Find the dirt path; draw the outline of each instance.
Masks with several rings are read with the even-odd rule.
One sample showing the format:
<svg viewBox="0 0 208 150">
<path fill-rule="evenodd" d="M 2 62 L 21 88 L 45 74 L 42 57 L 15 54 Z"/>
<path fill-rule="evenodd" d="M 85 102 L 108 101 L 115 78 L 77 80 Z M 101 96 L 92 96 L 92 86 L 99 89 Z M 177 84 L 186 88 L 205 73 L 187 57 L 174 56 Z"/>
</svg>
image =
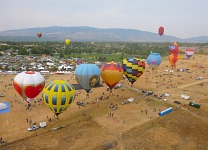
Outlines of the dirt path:
<svg viewBox="0 0 208 150">
<path fill-rule="evenodd" d="M 206 82 L 208 82 L 208 79 L 204 79 L 202 80 L 201 80 L 191 83 L 179 86 L 178 87 L 179 89 L 188 87 L 194 85 Z"/>
</svg>

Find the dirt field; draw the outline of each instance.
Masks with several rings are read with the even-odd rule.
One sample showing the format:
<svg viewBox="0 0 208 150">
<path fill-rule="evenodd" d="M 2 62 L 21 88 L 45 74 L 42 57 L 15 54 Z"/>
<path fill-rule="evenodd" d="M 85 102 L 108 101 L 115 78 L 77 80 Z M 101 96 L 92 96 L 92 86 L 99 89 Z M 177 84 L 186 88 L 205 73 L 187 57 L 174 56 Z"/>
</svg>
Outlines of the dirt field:
<svg viewBox="0 0 208 150">
<path fill-rule="evenodd" d="M 72 150 L 106 150 L 111 148 L 115 150 L 156 149 L 168 150 L 171 149 L 182 150 L 186 149 L 195 150 L 208 149 L 208 143 L 207 139 L 208 131 L 208 98 L 207 94 L 208 84 L 208 61 L 207 56 L 199 55 L 195 54 L 190 60 L 184 59 L 179 60 L 176 65 L 177 69 L 170 72 L 171 68 L 167 59 L 163 59 L 161 64 L 158 69 L 153 71 L 147 66 L 144 74 L 131 86 L 127 79 L 121 81 L 124 87 L 117 89 L 113 89 L 112 95 L 107 89 L 106 84 L 101 87 L 93 88 L 90 98 L 86 99 L 86 92 L 83 90 L 77 90 L 75 100 L 71 106 L 56 118 L 53 113 L 41 100 L 41 93 L 32 104 L 31 109 L 26 110 L 27 103 L 21 98 L 13 88 L 12 81 L 15 75 L 8 75 L 0 74 L 0 93 L 5 94 L 5 97 L 0 97 L 0 102 L 10 102 L 11 106 L 11 112 L 0 115 L 0 137 L 7 142 L 0 145 L 0 150 L 45 150 L 49 149 Z M 73 75 L 46 75 L 46 84 L 55 79 L 62 79 L 67 81 L 72 84 L 77 84 Z M 30 125 L 27 119 L 34 123 L 38 124 L 43 121 L 47 121 L 47 127 L 30 132 L 27 129 Z M 171 96 L 160 99 L 152 95 L 148 96 L 142 94 L 141 90 L 151 90 L 156 94 L 162 94 L 167 93 Z M 172 106 L 173 112 L 161 117 L 158 116 L 159 111 L 167 108 Z M 195 101 L 201 105 L 200 109 L 195 108 L 188 105 L 189 101 Z M 126 100 L 131 97 L 135 98 L 133 102 L 125 105 L 121 105 L 122 101 Z M 75 102 L 80 101 L 87 103 L 86 107 L 79 107 Z M 186 94 L 190 96 L 189 100 L 182 99 L 180 94 Z M 109 106 L 112 104 L 119 107 L 115 111 Z M 181 105 L 173 103 L 174 99 L 182 102 Z M 187 71 L 176 71 L 181 68 L 185 68 Z M 96 100 L 103 95 L 105 100 Z M 51 129 L 61 126 L 65 126 L 56 130 Z M 200 80 L 195 79 L 199 77 L 204 77 Z M 185 54 L 180 56 L 185 59 Z M 86 116 L 82 115 L 86 111 Z M 51 118 L 51 123 L 47 120 Z"/>
</svg>

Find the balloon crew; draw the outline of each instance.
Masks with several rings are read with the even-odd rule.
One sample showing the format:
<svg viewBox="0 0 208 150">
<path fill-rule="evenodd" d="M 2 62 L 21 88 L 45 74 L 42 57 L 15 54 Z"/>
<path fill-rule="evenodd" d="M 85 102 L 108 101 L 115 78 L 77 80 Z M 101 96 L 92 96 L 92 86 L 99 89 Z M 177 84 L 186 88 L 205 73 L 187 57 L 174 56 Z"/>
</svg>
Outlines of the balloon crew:
<svg viewBox="0 0 208 150">
<path fill-rule="evenodd" d="M 124 74 L 127 78 L 131 84 L 131 88 L 132 87 L 135 81 L 144 73 L 145 69 L 145 62 L 143 60 L 136 58 L 126 58 L 128 59 L 124 59 L 123 62 L 122 66 L 124 71 Z"/>
<path fill-rule="evenodd" d="M 113 61 L 102 65 L 100 69 L 101 71 L 101 77 L 106 84 L 107 84 L 110 89 L 110 93 L 112 93 L 112 90 L 115 85 L 119 83 L 123 76 L 123 69 L 121 64 L 117 63 L 114 63 Z"/>
<path fill-rule="evenodd" d="M 178 54 L 180 51 L 180 49 L 177 43 L 175 43 L 170 46 L 169 47 L 169 60 L 171 66 L 173 66 L 171 67 L 175 69 L 176 67 L 176 63 L 180 58 L 178 55 Z"/>
<path fill-rule="evenodd" d="M 57 117 L 57 119 L 59 119 L 58 116 L 60 114 L 65 110 L 71 105 L 75 98 L 75 89 L 72 85 L 67 83 L 66 81 L 62 80 L 55 80 L 51 82 L 44 88 L 42 93 L 43 99 L 45 103 L 54 113 Z"/>
</svg>

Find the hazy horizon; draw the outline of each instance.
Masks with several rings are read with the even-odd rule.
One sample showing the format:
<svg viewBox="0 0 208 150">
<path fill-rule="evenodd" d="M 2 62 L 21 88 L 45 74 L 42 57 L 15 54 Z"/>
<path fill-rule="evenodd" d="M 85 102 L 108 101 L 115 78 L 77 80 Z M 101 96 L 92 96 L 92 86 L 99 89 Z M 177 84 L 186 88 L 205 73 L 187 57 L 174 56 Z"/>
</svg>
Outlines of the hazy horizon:
<svg viewBox="0 0 208 150">
<path fill-rule="evenodd" d="M 43 0 L 45 1 L 37 0 L 36 1 L 30 0 L 15 0 L 11 1 L 5 0 L 1 0 L 0 7 L 1 12 L 0 15 L 1 22 L 0 31 L 11 30 L 26 28 L 46 27 L 55 26 L 71 27 L 72 26 L 86 26 L 98 28 L 117 28 L 134 29 L 156 33 L 157 33 L 160 26 L 164 26 L 165 30 L 164 34 L 181 38 L 188 38 L 200 36 L 208 36 L 208 20 L 203 17 L 208 13 L 207 7 L 208 5 L 208 0 L 201 0 L 200 2 L 197 0 L 185 0 L 181 1 L 177 0 L 159 0 L 155 1 L 147 0 L 131 0 L 127 1 L 121 0 L 111 0 L 101 1 L 91 0 L 87 1 L 75 0 Z"/>
</svg>

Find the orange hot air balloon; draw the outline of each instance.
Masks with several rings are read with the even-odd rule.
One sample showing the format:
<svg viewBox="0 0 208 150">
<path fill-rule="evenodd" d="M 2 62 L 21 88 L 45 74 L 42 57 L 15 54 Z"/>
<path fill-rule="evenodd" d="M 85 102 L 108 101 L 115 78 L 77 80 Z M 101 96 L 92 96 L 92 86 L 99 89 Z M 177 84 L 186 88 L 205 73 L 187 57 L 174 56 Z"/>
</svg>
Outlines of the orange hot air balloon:
<svg viewBox="0 0 208 150">
<path fill-rule="evenodd" d="M 178 59 L 178 55 L 174 55 L 173 53 L 170 53 L 169 57 L 169 61 L 172 67 L 176 68 L 176 62 L 177 62 L 179 58 Z"/>
<path fill-rule="evenodd" d="M 40 32 L 36 34 L 38 35 L 37 36 L 40 38 L 42 37 L 42 33 Z"/>
<path fill-rule="evenodd" d="M 159 26 L 158 33 L 161 37 L 164 33 L 164 27 L 162 25 L 160 28 Z"/>
<path fill-rule="evenodd" d="M 109 86 L 111 92 L 112 90 L 112 88 L 122 79 L 123 75 L 123 69 L 121 64 L 117 63 L 114 63 L 113 61 L 106 64 L 103 64 L 101 67 L 101 77 L 105 83 Z"/>
</svg>

